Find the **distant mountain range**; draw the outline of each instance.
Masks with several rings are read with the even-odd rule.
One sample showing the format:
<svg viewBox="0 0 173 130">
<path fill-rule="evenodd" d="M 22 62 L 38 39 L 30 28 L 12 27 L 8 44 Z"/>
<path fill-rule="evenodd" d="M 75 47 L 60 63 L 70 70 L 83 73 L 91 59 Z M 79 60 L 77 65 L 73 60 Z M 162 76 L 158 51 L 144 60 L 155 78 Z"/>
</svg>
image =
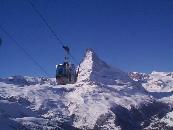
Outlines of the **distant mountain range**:
<svg viewBox="0 0 173 130">
<path fill-rule="evenodd" d="M 146 74 L 135 72 L 128 73 L 116 68 L 110 66 L 99 58 L 95 52 L 91 49 L 88 49 L 80 65 L 78 78 L 76 84 L 60 85 L 56 85 L 55 79 L 51 78 L 20 76 L 14 76 L 0 79 L 0 130 L 14 130 L 18 129 L 23 130 L 73 130 L 77 129 L 88 130 L 162 130 L 173 130 L 173 72 L 153 72 L 150 74 Z"/>
</svg>

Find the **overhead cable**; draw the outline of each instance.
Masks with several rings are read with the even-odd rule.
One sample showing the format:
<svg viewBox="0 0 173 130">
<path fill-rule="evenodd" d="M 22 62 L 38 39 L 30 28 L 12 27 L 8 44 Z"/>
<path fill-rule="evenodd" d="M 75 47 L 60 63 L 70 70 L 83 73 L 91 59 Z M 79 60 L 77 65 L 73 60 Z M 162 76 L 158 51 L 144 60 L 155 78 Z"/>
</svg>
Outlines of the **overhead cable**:
<svg viewBox="0 0 173 130">
<path fill-rule="evenodd" d="M 59 44 L 63 47 L 64 46 L 64 42 L 60 39 L 52 27 L 47 21 L 47 20 L 37 8 L 32 1 L 33 0 L 28 0 L 28 1 L 33 9 L 38 15 L 47 27 L 52 34 L 56 39 L 58 41 L 57 44 Z M 70 53 L 71 58 L 75 61 L 73 62 L 76 62 L 77 65 L 78 63 L 74 56 Z"/>
<path fill-rule="evenodd" d="M 27 57 L 40 69 L 45 75 L 45 76 L 49 77 L 49 75 L 47 71 L 38 63 L 40 62 L 37 62 L 36 58 L 35 60 L 33 56 L 29 54 L 29 53 L 17 40 L 13 37 L 12 36 L 8 31 L 7 33 L 7 29 L 6 31 L 0 24 L 0 28 L 2 31 L 3 32 L 11 39 L 18 48 L 22 50 Z"/>
</svg>

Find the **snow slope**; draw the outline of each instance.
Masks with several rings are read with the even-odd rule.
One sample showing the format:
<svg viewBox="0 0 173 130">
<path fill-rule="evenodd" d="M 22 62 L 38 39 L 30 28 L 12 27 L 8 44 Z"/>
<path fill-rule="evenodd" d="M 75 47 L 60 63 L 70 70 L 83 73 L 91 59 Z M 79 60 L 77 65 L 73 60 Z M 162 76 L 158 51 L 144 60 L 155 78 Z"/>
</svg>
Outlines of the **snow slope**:
<svg viewBox="0 0 173 130">
<path fill-rule="evenodd" d="M 66 130 L 81 129 L 87 129 L 106 130 L 110 129 L 119 130 L 141 130 L 148 127 L 152 124 L 151 119 L 158 116 L 161 122 L 163 120 L 169 122 L 163 119 L 170 119 L 168 114 L 172 111 L 169 99 L 164 96 L 162 98 L 158 98 L 148 91 L 147 87 L 150 81 L 148 78 L 141 77 L 140 80 L 135 79 L 127 73 L 119 69 L 110 66 L 99 58 L 95 52 L 91 49 L 88 49 L 80 66 L 77 82 L 75 84 L 63 85 L 56 85 L 55 79 L 43 78 L 37 78 L 25 76 L 14 76 L 0 80 L 0 127 L 4 130 L 9 130 L 17 128 L 20 129 L 30 129 L 34 130 L 41 129 L 62 129 Z M 154 78 L 156 76 L 151 74 L 150 78 Z M 167 78 L 162 81 L 167 81 Z M 159 90 L 155 92 L 161 91 Z"/>
</svg>

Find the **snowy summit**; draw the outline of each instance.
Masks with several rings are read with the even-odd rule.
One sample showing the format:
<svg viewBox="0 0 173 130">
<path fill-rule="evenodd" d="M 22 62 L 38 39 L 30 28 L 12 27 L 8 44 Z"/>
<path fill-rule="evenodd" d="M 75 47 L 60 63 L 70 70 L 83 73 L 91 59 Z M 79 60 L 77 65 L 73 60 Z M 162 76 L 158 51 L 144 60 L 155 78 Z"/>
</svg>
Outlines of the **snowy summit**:
<svg viewBox="0 0 173 130">
<path fill-rule="evenodd" d="M 95 52 L 91 49 L 87 49 L 86 52 L 86 53 L 82 62 L 80 65 L 80 71 L 78 79 L 78 81 L 90 81 L 104 83 L 110 84 L 114 84 L 120 80 L 123 82 L 127 82 L 130 81 L 128 74 L 120 70 L 121 69 L 114 68 L 110 66 L 99 58 Z"/>
<path fill-rule="evenodd" d="M 171 117 L 173 110 L 173 95 L 172 91 L 173 85 L 173 77 L 172 73 L 158 73 L 144 74 L 136 72 L 128 73 L 116 68 L 110 66 L 98 57 L 96 53 L 92 49 L 88 49 L 79 67 L 79 72 L 76 84 L 60 85 L 56 85 L 55 79 L 47 78 L 40 78 L 24 76 L 14 76 L 2 79 L 0 79 L 0 127 L 4 130 L 20 129 L 33 130 L 46 130 L 50 129 L 71 130 L 75 129 L 88 130 L 94 129 L 99 130 L 151 130 L 164 128 L 167 129 L 173 129 L 173 122 Z"/>
</svg>

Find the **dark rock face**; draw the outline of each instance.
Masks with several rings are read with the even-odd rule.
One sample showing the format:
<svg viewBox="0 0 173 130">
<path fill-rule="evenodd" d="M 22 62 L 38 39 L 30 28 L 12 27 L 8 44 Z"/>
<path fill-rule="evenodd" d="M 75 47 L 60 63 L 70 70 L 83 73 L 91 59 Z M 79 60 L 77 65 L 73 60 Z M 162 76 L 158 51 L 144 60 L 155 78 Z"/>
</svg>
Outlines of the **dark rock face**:
<svg viewBox="0 0 173 130">
<path fill-rule="evenodd" d="M 167 104 L 158 102 L 154 102 L 149 104 L 144 104 L 142 105 L 138 108 L 133 108 L 133 107 L 129 110 L 121 106 L 116 106 L 111 108 L 111 110 L 115 115 L 116 119 L 114 121 L 116 125 L 117 126 L 118 126 L 123 130 L 159 130 L 162 128 L 166 128 L 163 130 L 172 130 L 173 128 L 171 127 L 166 126 L 166 124 L 161 122 L 157 121 L 153 123 L 152 120 L 155 118 L 160 119 L 165 116 L 168 112 L 172 111 L 173 109 L 168 106 Z M 112 115 L 109 113 L 106 114 L 99 117 L 101 118 L 98 119 L 94 128 L 94 130 L 101 130 L 102 127 L 109 118 L 111 118 Z M 148 126 L 151 126 L 152 124 L 152 129 L 147 129 Z"/>
<path fill-rule="evenodd" d="M 148 78 L 149 80 L 149 75 L 144 73 L 133 72 L 129 72 L 128 74 L 131 79 L 137 81 L 141 83 L 143 82 L 147 82 Z"/>
<path fill-rule="evenodd" d="M 94 130 L 99 130 L 103 128 L 103 125 L 106 125 L 107 121 L 111 118 L 113 118 L 113 115 L 110 113 L 106 113 L 108 114 L 101 115 L 99 119 L 97 121 L 93 129 Z"/>
</svg>

